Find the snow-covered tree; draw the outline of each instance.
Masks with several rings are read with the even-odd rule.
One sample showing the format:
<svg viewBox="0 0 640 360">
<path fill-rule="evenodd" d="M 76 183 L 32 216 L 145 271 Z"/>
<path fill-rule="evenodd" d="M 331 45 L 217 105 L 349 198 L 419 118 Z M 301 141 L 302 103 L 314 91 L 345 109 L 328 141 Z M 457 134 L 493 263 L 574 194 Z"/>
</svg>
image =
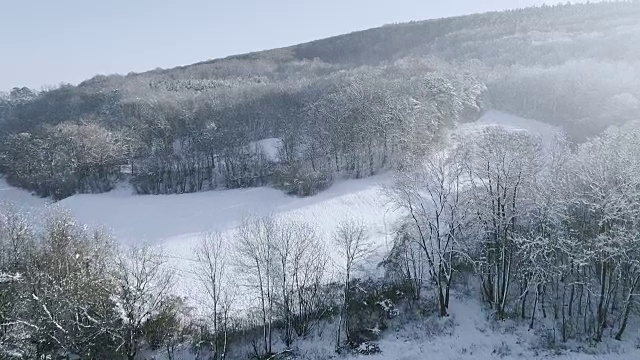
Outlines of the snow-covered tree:
<svg viewBox="0 0 640 360">
<path fill-rule="evenodd" d="M 465 169 L 465 156 L 460 148 L 454 148 L 435 152 L 426 157 L 420 157 L 414 160 L 412 166 L 405 166 L 405 170 L 397 174 L 393 185 L 387 192 L 392 202 L 405 216 L 404 222 L 405 236 L 409 237 L 409 241 L 396 245 L 405 247 L 404 254 L 409 255 L 413 262 L 406 273 L 421 276 L 424 270 L 415 266 L 424 266 L 435 286 L 435 292 L 438 300 L 441 316 L 447 316 L 452 277 L 456 263 L 465 258 L 466 246 L 464 240 L 465 223 L 468 219 L 463 190 Z M 421 256 L 418 261 L 413 250 L 416 246 L 421 250 Z M 422 286 L 422 278 L 415 285 Z M 405 237 L 400 237 L 399 240 L 404 241 Z"/>
<path fill-rule="evenodd" d="M 480 254 L 477 264 L 484 297 L 494 308 L 499 318 L 505 318 L 510 299 L 510 292 L 514 277 L 519 268 L 521 261 L 515 240 L 520 230 L 520 221 L 528 211 L 529 197 L 542 166 L 542 152 L 539 140 L 526 133 L 512 132 L 496 127 L 485 128 L 477 137 L 462 140 L 470 147 L 466 152 L 469 156 L 467 167 L 470 197 L 470 210 L 477 219 L 479 236 L 478 250 Z"/>
</svg>

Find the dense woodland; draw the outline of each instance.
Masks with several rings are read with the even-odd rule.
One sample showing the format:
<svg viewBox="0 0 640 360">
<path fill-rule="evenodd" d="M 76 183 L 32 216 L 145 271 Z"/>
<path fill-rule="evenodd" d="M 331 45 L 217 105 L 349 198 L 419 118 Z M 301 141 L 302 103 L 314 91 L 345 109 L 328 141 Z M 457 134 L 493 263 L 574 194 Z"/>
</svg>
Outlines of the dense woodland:
<svg viewBox="0 0 640 360">
<path fill-rule="evenodd" d="M 638 112 L 640 43 L 637 21 L 640 8 L 637 2 L 542 7 L 386 26 L 281 49 L 230 57 L 167 70 L 160 69 L 138 74 L 97 76 L 76 86 L 64 85 L 40 91 L 17 87 L 0 98 L 0 170 L 12 184 L 58 199 L 80 192 L 109 191 L 118 180 L 129 180 L 140 194 L 180 193 L 271 184 L 293 194 L 310 195 L 329 185 L 335 177 L 362 177 L 392 168 L 406 148 L 437 142 L 441 130 L 457 122 L 474 119 L 482 109 L 492 108 L 560 125 L 578 142 L 603 131 L 609 124 L 623 124 Z M 258 141 L 277 137 L 281 143 L 278 162 L 266 156 Z"/>
<path fill-rule="evenodd" d="M 296 355 L 296 343 L 328 330 L 337 352 L 378 352 L 375 342 L 400 313 L 424 323 L 456 312 L 450 305 L 451 292 L 467 287 L 479 295 L 495 321 L 510 319 L 524 323 L 557 349 L 570 340 L 593 345 L 609 339 L 626 340 L 640 317 L 640 125 L 638 117 L 640 93 L 640 2 L 609 3 L 544 7 L 387 26 L 286 48 L 210 61 L 179 68 L 126 75 L 97 76 L 78 85 L 64 85 L 47 90 L 14 89 L 0 99 L 0 169 L 12 184 L 58 199 L 77 193 L 108 191 L 119 181 L 129 181 L 140 194 L 184 193 L 211 189 L 271 185 L 295 195 L 310 195 L 330 185 L 335 177 L 363 177 L 393 169 L 394 181 L 381 196 L 404 215 L 394 227 L 393 249 L 380 264 L 384 277 L 365 280 L 357 270 L 372 250 L 369 230 L 356 219 L 346 219 L 326 238 L 310 223 L 249 216 L 229 237 L 214 233 L 205 236 L 193 254 L 196 291 L 176 297 L 177 279 L 166 254 L 149 247 L 130 249 L 118 246 L 107 232 L 89 230 L 59 210 L 39 222 L 8 206 L 0 211 L 0 358 L 33 359 L 137 359 L 150 349 L 173 358 L 187 350 L 200 359 L 272 359 Z M 451 135 L 447 130 L 491 107 L 561 126 L 567 133 L 546 144 L 533 134 L 488 127 L 480 133 Z M 276 160 L 262 146 L 262 140 L 276 138 L 279 146 Z M 338 250 L 340 261 L 329 261 L 328 246 Z"/>
</svg>

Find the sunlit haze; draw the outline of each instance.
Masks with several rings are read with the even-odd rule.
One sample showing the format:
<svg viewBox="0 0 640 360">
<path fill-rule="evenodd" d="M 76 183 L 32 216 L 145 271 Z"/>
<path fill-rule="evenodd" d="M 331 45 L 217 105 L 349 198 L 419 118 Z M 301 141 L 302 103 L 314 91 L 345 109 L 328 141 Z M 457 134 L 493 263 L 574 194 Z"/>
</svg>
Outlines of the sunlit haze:
<svg viewBox="0 0 640 360">
<path fill-rule="evenodd" d="M 529 6 L 542 4 L 543 0 L 452 0 L 448 1 L 398 0 L 394 1 L 366 0 L 349 0 L 304 1 L 282 0 L 265 1 L 253 0 L 224 1 L 190 0 L 186 1 L 150 0 L 131 1 L 119 0 L 99 2 L 78 0 L 42 1 L 4 1 L 0 13 L 0 26 L 2 55 L 0 59 L 0 91 L 19 86 L 26 86 L 38 89 L 44 85 L 56 85 L 60 83 L 77 83 L 96 74 L 139 72 L 159 67 L 167 68 L 230 55 L 285 46 L 396 22 L 402 22 Z M 549 4 L 565 1 L 545 1 Z"/>
</svg>

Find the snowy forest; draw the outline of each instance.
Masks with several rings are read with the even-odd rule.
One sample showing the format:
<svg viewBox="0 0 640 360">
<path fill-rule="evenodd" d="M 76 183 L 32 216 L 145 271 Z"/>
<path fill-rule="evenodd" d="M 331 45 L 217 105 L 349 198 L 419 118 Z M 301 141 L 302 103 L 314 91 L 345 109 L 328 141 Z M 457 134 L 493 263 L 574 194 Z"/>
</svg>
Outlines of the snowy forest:
<svg viewBox="0 0 640 360">
<path fill-rule="evenodd" d="M 528 9 L 387 26 L 286 48 L 204 62 L 185 67 L 125 75 L 96 76 L 76 86 L 64 85 L 41 92 L 19 87 L 0 98 L 0 170 L 12 184 L 58 199 L 80 192 L 105 192 L 121 179 L 129 180 L 139 193 L 160 194 L 194 192 L 208 189 L 245 187 L 270 184 L 293 194 L 308 195 L 327 187 L 335 177 L 362 177 L 390 169 L 413 140 L 425 145 L 436 140 L 443 129 L 459 121 L 474 119 L 482 108 L 494 108 L 564 126 L 573 139 L 582 140 L 599 133 L 609 125 L 633 119 L 639 106 L 638 61 L 637 3 L 569 5 Z M 264 139 L 278 139 L 277 165 L 260 144 Z"/>
<path fill-rule="evenodd" d="M 311 219 L 283 219 L 272 216 L 246 216 L 231 233 L 208 232 L 191 251 L 190 290 L 186 293 L 167 253 L 150 245 L 124 246 L 107 230 L 88 228 L 60 208 L 35 221 L 20 208 L 4 204 L 0 211 L 0 359 L 146 359 L 158 354 L 169 359 L 326 359 L 330 357 L 380 354 L 378 342 L 390 328 L 413 321 L 442 326 L 457 310 L 454 295 L 466 289 L 481 300 L 493 322 L 517 322 L 540 338 L 540 351 L 561 352 L 572 344 L 595 346 L 604 342 L 637 342 L 640 311 L 640 2 L 620 2 L 547 6 L 385 26 L 280 49 L 229 57 L 177 68 L 122 75 L 100 75 L 79 84 L 40 90 L 17 88 L 0 95 L 0 170 L 8 184 L 57 201 L 79 194 L 108 192 L 126 183 L 138 194 L 178 194 L 269 186 L 295 197 L 314 197 L 336 182 L 390 173 L 391 180 L 380 193 L 388 209 L 400 214 L 392 225 L 390 250 L 372 264 L 373 234 L 357 217 L 344 219 L 325 235 Z M 546 122 L 562 130 L 550 137 L 489 126 L 468 133 L 454 129 L 476 120 L 490 109 Z M 311 337 L 330 342 L 331 353 L 306 353 L 300 344 Z M 493 354 L 496 358 L 510 355 L 501 347 Z M 363 276 L 363 267 L 379 275 Z"/>
</svg>

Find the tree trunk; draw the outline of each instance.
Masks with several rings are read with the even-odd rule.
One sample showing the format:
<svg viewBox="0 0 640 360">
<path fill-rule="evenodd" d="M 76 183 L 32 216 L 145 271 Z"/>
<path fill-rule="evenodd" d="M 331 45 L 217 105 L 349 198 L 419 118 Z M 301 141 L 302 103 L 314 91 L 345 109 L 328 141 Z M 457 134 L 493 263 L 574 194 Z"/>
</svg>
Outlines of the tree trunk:
<svg viewBox="0 0 640 360">
<path fill-rule="evenodd" d="M 545 302 L 545 293 L 546 293 L 545 289 L 545 285 L 540 285 L 539 283 L 538 288 L 539 296 L 541 297 L 540 302 L 543 318 L 546 318 L 547 316 Z"/>
<path fill-rule="evenodd" d="M 572 316 L 573 303 L 574 299 L 575 291 L 575 284 L 573 284 L 571 285 L 571 289 L 568 307 L 568 317 L 571 318 Z"/>
<path fill-rule="evenodd" d="M 604 308 L 605 295 L 606 291 L 606 266 L 604 262 L 600 265 L 600 292 L 597 311 L 597 319 L 595 339 L 593 339 L 597 342 L 601 342 L 603 333 L 605 327 L 606 317 L 606 308 Z"/>
<path fill-rule="evenodd" d="M 540 297 L 539 290 L 539 285 L 536 286 L 536 291 L 533 309 L 531 317 L 530 325 L 529 326 L 529 330 L 533 329 L 536 311 L 538 303 L 539 295 Z"/>
<path fill-rule="evenodd" d="M 629 296 L 625 305 L 625 307 L 623 319 L 622 323 L 618 331 L 615 336 L 615 339 L 619 341 L 621 340 L 623 334 L 626 329 L 630 312 L 632 307 L 631 296 Z"/>
<path fill-rule="evenodd" d="M 631 312 L 633 303 L 632 301 L 633 297 L 633 293 L 634 293 L 637 286 L 638 282 L 640 282 L 640 277 L 636 277 L 636 278 L 631 285 L 626 299 L 625 304 L 623 319 L 622 323 L 618 331 L 615 336 L 616 340 L 620 341 L 624 332 L 626 329 L 630 312 Z"/>
<path fill-rule="evenodd" d="M 438 294 L 440 313 L 440 317 L 444 317 L 448 316 L 448 312 L 447 305 L 445 301 L 445 297 L 441 286 L 438 286 Z"/>
<path fill-rule="evenodd" d="M 528 286 L 529 285 L 525 283 L 525 290 L 523 291 L 523 295 L 521 305 L 521 319 L 523 319 L 523 321 L 526 317 L 525 311 L 526 307 L 526 302 L 529 291 Z"/>
<path fill-rule="evenodd" d="M 563 292 L 561 308 L 562 306 L 561 314 L 562 312 L 562 336 L 563 342 L 567 342 L 567 334 L 566 319 L 565 315 L 566 311 L 565 310 L 566 290 L 566 285 L 563 285 Z"/>
</svg>

